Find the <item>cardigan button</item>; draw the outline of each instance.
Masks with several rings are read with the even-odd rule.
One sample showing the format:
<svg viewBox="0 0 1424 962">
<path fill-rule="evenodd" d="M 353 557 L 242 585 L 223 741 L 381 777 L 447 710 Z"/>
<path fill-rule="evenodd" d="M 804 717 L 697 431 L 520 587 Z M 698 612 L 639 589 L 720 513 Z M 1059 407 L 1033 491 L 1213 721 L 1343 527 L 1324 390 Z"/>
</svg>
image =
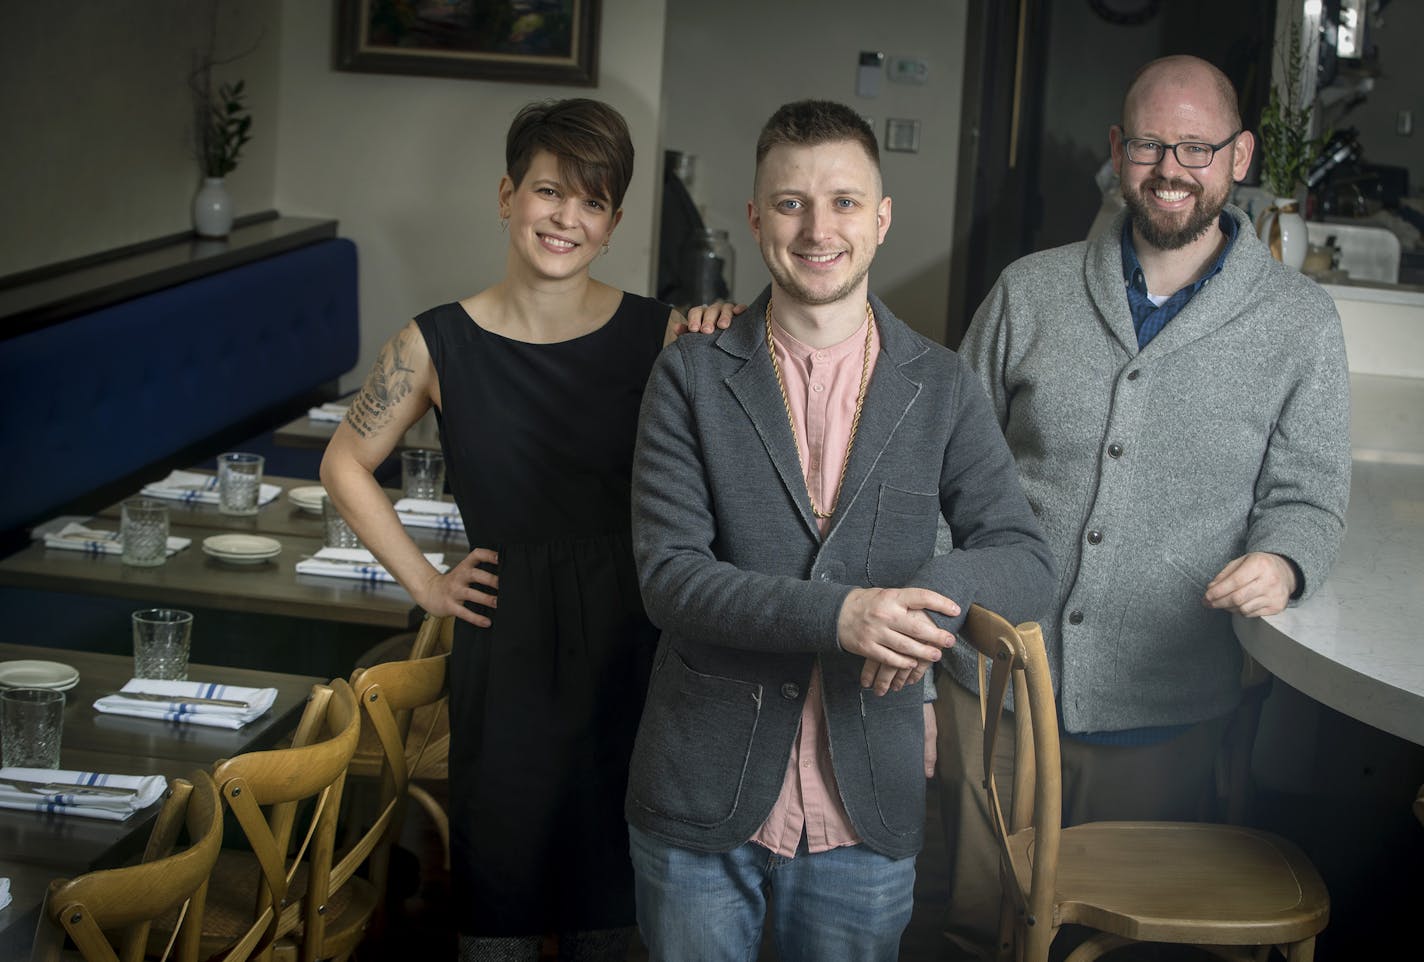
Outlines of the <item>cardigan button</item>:
<svg viewBox="0 0 1424 962">
<path fill-rule="evenodd" d="M 1138 379 L 1140 374 L 1139 370 L 1134 369 L 1127 374 L 1127 380 L 1134 381 Z"/>
<path fill-rule="evenodd" d="M 800 695 L 800 689 L 795 683 L 783 683 L 780 690 L 782 697 L 788 700 L 796 700 Z"/>
<path fill-rule="evenodd" d="M 1117 459 L 1122 456 L 1124 449 L 1120 443 L 1113 443 L 1108 446 L 1107 452 L 1112 459 Z"/>
<path fill-rule="evenodd" d="M 1091 530 L 1087 532 L 1086 539 L 1089 544 L 1093 545 L 1097 545 L 1101 543 L 1103 539 L 1103 536 L 1101 532 L 1097 530 Z"/>
<path fill-rule="evenodd" d="M 1069 623 L 1073 625 L 1080 625 L 1084 619 L 1083 611 L 1075 610 L 1069 614 L 1068 619 Z"/>
</svg>

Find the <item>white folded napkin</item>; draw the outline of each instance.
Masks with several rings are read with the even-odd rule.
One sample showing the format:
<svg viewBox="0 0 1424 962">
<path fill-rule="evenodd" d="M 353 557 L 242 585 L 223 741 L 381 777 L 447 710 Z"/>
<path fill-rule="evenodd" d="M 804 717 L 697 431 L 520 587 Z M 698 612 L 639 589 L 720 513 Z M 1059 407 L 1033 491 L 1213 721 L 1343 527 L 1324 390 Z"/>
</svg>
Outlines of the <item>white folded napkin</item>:
<svg viewBox="0 0 1424 962">
<path fill-rule="evenodd" d="M 10 888 L 10 878 L 0 878 L 0 911 L 9 905 L 11 901 Z"/>
<path fill-rule="evenodd" d="M 339 422 L 344 419 L 348 409 L 348 404 L 329 402 L 316 407 L 309 408 L 308 416 L 311 420 L 327 422 Z"/>
<path fill-rule="evenodd" d="M 182 501 L 188 503 L 220 504 L 217 476 L 174 470 L 164 480 L 143 486 L 140 493 L 147 496 Z M 276 485 L 261 483 L 259 493 L 259 504 L 265 505 L 280 496 L 282 489 Z"/>
<path fill-rule="evenodd" d="M 373 583 L 382 582 L 394 583 L 395 579 L 376 560 L 373 554 L 366 549 L 325 547 L 309 558 L 299 561 L 294 568 L 298 573 L 355 579 Z M 443 563 L 443 553 L 424 553 L 426 558 L 442 574 L 450 567 Z"/>
<path fill-rule="evenodd" d="M 409 526 L 437 528 L 448 531 L 464 531 L 463 521 L 457 507 L 453 502 L 408 498 L 402 498 L 395 503 L 395 510 L 401 523 Z"/>
<path fill-rule="evenodd" d="M 247 702 L 247 708 L 174 701 L 142 701 L 110 695 L 99 698 L 92 706 L 100 712 L 146 718 L 156 718 L 188 724 L 237 729 L 260 717 L 273 705 L 277 692 L 275 688 L 251 688 L 196 681 L 172 681 L 152 679 L 130 679 L 120 690 L 127 692 L 140 692 L 163 695 L 236 700 Z"/>
<path fill-rule="evenodd" d="M 20 810 L 46 812 L 118 821 L 158 800 L 167 787 L 166 779 L 160 775 L 133 776 L 50 769 L 7 767 L 0 769 L 0 807 Z M 40 785 L 51 784 L 73 784 L 135 789 L 134 795 L 106 795 L 61 791 L 51 795 L 25 790 L 3 783 L 7 778 Z"/>
<path fill-rule="evenodd" d="M 119 531 L 91 529 L 79 523 L 70 522 L 56 532 L 46 533 L 43 537 L 44 545 L 49 548 L 84 551 L 91 554 L 110 554 L 117 555 L 122 553 L 122 541 Z M 191 539 L 171 536 L 167 538 L 166 553 L 170 556 L 191 545 Z"/>
</svg>

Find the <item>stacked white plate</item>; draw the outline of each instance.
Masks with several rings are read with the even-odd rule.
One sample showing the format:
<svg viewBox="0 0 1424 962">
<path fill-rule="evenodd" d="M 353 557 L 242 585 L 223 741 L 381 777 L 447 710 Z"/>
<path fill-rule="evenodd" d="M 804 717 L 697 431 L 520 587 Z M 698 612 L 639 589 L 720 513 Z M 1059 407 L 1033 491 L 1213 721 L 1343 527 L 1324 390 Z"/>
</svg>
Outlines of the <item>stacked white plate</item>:
<svg viewBox="0 0 1424 962">
<path fill-rule="evenodd" d="M 204 553 L 226 563 L 237 564 L 257 564 L 275 557 L 280 554 L 282 546 L 279 541 L 267 537 L 245 534 L 222 534 L 208 537 L 201 543 Z"/>
<path fill-rule="evenodd" d="M 326 495 L 323 487 L 319 485 L 298 487 L 291 489 L 288 493 L 288 497 L 292 504 L 302 511 L 317 514 L 322 514 L 322 503 Z"/>
<path fill-rule="evenodd" d="M 34 688 L 64 691 L 72 689 L 79 681 L 79 672 L 71 666 L 56 662 L 41 660 L 13 660 L 0 662 L 0 688 Z"/>
</svg>

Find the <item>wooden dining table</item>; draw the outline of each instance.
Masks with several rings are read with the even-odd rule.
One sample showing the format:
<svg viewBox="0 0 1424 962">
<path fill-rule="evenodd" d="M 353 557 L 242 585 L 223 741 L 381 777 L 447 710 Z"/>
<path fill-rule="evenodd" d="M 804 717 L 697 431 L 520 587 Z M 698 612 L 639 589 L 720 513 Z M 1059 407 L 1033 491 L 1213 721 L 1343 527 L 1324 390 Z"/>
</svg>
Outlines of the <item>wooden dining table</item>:
<svg viewBox="0 0 1424 962">
<path fill-rule="evenodd" d="M 23 588 L 109 596 L 180 607 L 196 607 L 402 629 L 412 627 L 420 614 L 407 592 L 398 585 L 296 573 L 295 564 L 323 548 L 322 517 L 299 508 L 286 496 L 291 489 L 315 483 L 308 480 L 270 476 L 265 482 L 282 486 L 283 493 L 250 516 L 224 516 L 215 505 L 169 501 L 170 536 L 189 538 L 192 543 L 159 566 L 148 568 L 125 566 L 118 555 L 91 555 L 83 551 L 47 548 L 42 542 L 33 542 L 0 562 L 0 584 Z M 201 548 L 205 537 L 238 532 L 272 537 L 283 547 L 279 556 L 257 564 L 234 564 L 206 555 Z M 464 532 L 412 527 L 407 529 L 423 551 L 443 553 L 452 564 L 468 551 Z M 102 509 L 88 526 L 111 531 L 119 528 L 120 502 Z M 387 491 L 394 502 L 400 492 Z"/>
<path fill-rule="evenodd" d="M 121 687 L 133 675 L 131 657 L 0 643 L 0 660 L 33 659 L 59 661 L 79 671 L 79 682 L 66 694 L 60 767 L 64 769 L 131 775 L 158 774 L 170 779 L 209 767 L 219 759 L 270 747 L 293 731 L 312 686 L 326 679 L 302 675 L 199 664 L 190 664 L 189 679 L 239 686 L 277 689 L 274 706 L 260 718 L 235 730 L 100 713 L 93 706 L 94 700 Z M 0 959 L 25 958 L 49 881 L 126 863 L 141 853 L 159 806 L 157 802 L 119 822 L 0 808 L 0 876 L 11 879 L 12 904 L 0 911 Z"/>
</svg>

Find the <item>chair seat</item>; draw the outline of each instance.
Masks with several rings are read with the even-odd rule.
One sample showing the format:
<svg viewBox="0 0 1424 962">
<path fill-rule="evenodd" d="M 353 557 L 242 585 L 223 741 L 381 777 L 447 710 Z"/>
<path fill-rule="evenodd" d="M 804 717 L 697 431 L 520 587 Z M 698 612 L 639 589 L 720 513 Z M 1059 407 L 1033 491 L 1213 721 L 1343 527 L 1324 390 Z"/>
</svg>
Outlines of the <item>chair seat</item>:
<svg viewBox="0 0 1424 962">
<path fill-rule="evenodd" d="M 258 864 L 250 852 L 223 850 L 210 876 L 200 953 L 205 957 L 221 951 L 238 940 L 251 925 L 260 876 Z M 325 940 L 332 956 L 359 942 L 376 901 L 376 892 L 363 878 L 353 878 L 332 897 L 328 905 Z M 150 952 L 164 947 L 176 919 L 176 912 L 172 912 L 154 923 L 149 942 Z M 296 905 L 306 892 L 308 865 L 303 862 L 293 877 L 289 897 L 292 905 Z M 296 958 L 296 944 L 289 938 L 282 938 L 274 944 L 274 957 L 279 960 Z M 291 936 L 298 939 L 304 934 L 304 925 L 298 920 Z"/>
<path fill-rule="evenodd" d="M 1328 922 L 1329 906 L 1325 885 L 1305 855 L 1293 843 L 1269 833 L 1232 826 L 1194 823 L 1136 822 L 1095 822 L 1062 830 L 1056 888 L 1060 915 L 1053 924 L 1078 923 L 1136 940 L 1223 945 L 1254 945 L 1294 942 L 1317 934 Z M 1018 832 L 1008 840 L 1014 871 L 1026 889 L 1034 858 L 1033 829 Z"/>
</svg>

